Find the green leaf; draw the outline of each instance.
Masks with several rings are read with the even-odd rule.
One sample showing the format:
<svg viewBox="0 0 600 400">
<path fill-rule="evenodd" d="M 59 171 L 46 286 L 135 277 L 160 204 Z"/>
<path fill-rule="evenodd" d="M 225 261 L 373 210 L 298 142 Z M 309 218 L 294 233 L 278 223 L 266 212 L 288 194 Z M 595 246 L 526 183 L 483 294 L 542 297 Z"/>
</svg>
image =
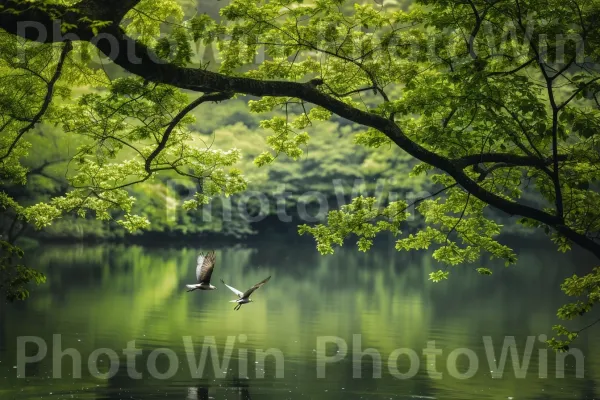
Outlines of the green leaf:
<svg viewBox="0 0 600 400">
<path fill-rule="evenodd" d="M 439 270 L 429 274 L 429 279 L 434 282 L 440 282 L 440 281 L 448 279 L 449 273 L 449 272 L 441 270 Z"/>
</svg>

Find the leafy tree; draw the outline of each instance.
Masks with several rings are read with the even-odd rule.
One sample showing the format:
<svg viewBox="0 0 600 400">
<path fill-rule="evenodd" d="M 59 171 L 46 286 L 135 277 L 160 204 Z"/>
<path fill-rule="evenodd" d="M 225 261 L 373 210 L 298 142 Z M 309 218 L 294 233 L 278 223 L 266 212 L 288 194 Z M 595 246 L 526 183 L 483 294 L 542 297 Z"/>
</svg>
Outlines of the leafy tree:
<svg viewBox="0 0 600 400">
<path fill-rule="evenodd" d="M 376 3 L 354 4 L 340 0 L 250 2 L 235 0 L 220 10 L 220 22 L 202 14 L 186 22 L 176 1 L 124 0 L 22 1 L 2 0 L 0 17 L 3 82 L 0 169 L 3 182 L 23 183 L 27 171 L 19 161 L 27 154 L 26 134 L 41 120 L 87 138 L 74 157 L 68 194 L 24 208 L 5 194 L 1 205 L 19 221 L 41 228 L 68 212 L 94 212 L 100 220 L 110 218 L 109 209 L 121 210 L 120 224 L 131 230 L 146 227 L 147 219 L 131 214 L 133 200 L 124 188 L 151 179 L 160 172 L 178 174 L 201 182 L 201 191 L 186 205 L 193 209 L 215 195 L 240 193 L 247 186 L 242 174 L 231 167 L 239 158 L 239 151 L 200 150 L 189 145 L 188 113 L 207 101 L 225 101 L 240 94 L 258 97 L 248 103 L 252 112 L 286 111 L 284 116 L 265 117 L 260 126 L 273 132 L 265 141 L 270 148 L 255 158 L 257 166 L 269 164 L 282 154 L 297 160 L 310 137 L 304 130 L 311 124 L 337 117 L 363 127 L 354 142 L 367 147 L 393 146 L 421 161 L 412 174 L 425 175 L 441 188 L 415 203 L 428 226 L 415 234 L 399 237 L 397 250 L 410 250 L 437 246 L 433 257 L 447 265 L 476 263 L 484 253 L 516 263 L 516 253 L 495 239 L 503 227 L 491 217 L 490 207 L 517 218 L 519 224 L 544 230 L 563 252 L 575 244 L 600 257 L 597 180 L 600 75 L 594 68 L 600 46 L 600 4 L 594 0 L 464 0 L 420 0 L 409 11 Z M 400 235 L 410 205 L 403 201 L 391 201 L 379 208 L 374 198 L 360 197 L 341 209 L 330 213 L 327 224 L 301 227 L 301 233 L 313 234 L 322 253 L 329 253 L 351 235 L 357 236 L 359 249 L 366 252 L 377 234 L 385 231 Z M 567 319 L 589 312 L 598 299 L 598 269 L 583 277 L 574 277 L 563 284 L 566 293 L 583 299 L 560 310 L 559 316 Z M 217 42 L 223 59 L 217 72 L 208 65 L 193 66 L 191 41 Z M 89 60 L 94 47 L 130 74 L 109 82 L 102 68 L 91 69 Z M 86 84 L 100 90 L 72 98 L 68 87 Z M 576 334 L 559 325 L 558 334 L 567 334 L 567 341 L 550 341 L 556 348 L 565 349 Z M 435 281 L 447 278 L 450 272 L 443 268 L 430 276 Z M 179 89 L 204 93 L 190 102 Z M 254 66 L 255 55 L 264 46 L 267 59 Z M 122 152 L 131 156 L 127 161 L 113 162 Z M 162 20 L 168 35 L 159 39 Z M 35 27 L 23 28 L 26 21 L 35 21 Z M 66 99 L 62 106 L 53 100 L 58 96 Z"/>
</svg>

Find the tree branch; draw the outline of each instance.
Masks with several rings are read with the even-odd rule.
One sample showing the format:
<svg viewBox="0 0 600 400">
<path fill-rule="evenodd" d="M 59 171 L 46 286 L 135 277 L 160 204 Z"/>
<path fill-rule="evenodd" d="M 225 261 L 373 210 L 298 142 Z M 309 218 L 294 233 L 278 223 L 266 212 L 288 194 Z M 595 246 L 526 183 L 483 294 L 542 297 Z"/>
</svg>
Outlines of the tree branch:
<svg viewBox="0 0 600 400">
<path fill-rule="evenodd" d="M 170 135 L 175 128 L 184 117 L 195 108 L 201 104 L 208 101 L 221 101 L 229 99 L 233 96 L 233 93 L 213 93 L 209 94 L 205 94 L 192 102 L 177 114 L 173 120 L 171 121 L 166 129 L 160 142 L 156 149 L 149 155 L 145 162 L 145 169 L 148 173 L 152 173 L 151 164 L 152 162 L 166 146 L 169 139 Z"/>
<path fill-rule="evenodd" d="M 72 50 L 72 43 L 68 40 L 64 46 L 59 59 L 56 70 L 52 78 L 47 84 L 47 92 L 41 107 L 37 114 L 32 119 L 29 124 L 28 124 L 20 130 L 8 149 L 5 155 L 0 157 L 0 161 L 2 161 L 9 157 L 11 153 L 16 146 L 23 135 L 34 127 L 41 119 L 47 110 L 52 100 L 55 85 L 61 75 L 67 54 Z"/>
</svg>

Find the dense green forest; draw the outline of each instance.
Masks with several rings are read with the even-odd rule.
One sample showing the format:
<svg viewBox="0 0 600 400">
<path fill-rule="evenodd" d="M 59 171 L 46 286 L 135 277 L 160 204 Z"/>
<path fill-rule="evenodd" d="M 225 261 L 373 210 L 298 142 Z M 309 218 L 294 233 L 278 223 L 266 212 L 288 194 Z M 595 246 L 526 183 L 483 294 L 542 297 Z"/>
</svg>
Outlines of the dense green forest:
<svg viewBox="0 0 600 400">
<path fill-rule="evenodd" d="M 360 126 L 338 118 L 306 129 L 312 139 L 302 148 L 304 154 L 297 160 L 282 156 L 277 163 L 258 168 L 252 161 L 264 151 L 269 131 L 259 126 L 265 116 L 249 112 L 247 105 L 249 98 L 228 100 L 226 107 L 199 107 L 192 112 L 196 120 L 189 128 L 195 135 L 194 144 L 226 150 L 235 147 L 241 151 L 242 160 L 236 165 L 249 180 L 248 193 L 221 197 L 196 210 L 184 210 L 181 204 L 198 190 L 197 184 L 174 174 L 159 177 L 156 181 L 129 187 L 128 192 L 137 199 L 132 212 L 147 217 L 151 223 L 146 229 L 130 234 L 122 226 L 110 221 L 99 221 L 92 214 L 83 219 L 73 215 L 65 215 L 43 230 L 27 229 L 25 236 L 41 240 L 81 240 L 86 241 L 134 239 L 159 239 L 192 240 L 211 238 L 238 238 L 252 236 L 266 229 L 296 235 L 295 225 L 308 221 L 298 217 L 299 206 L 315 222 L 324 220 L 328 210 L 339 208 L 358 195 L 377 196 L 382 205 L 389 201 L 421 196 L 435 187 L 424 176 L 408 176 L 418 161 L 388 144 L 376 149 L 355 146 L 355 135 L 364 129 Z M 22 164 L 29 169 L 26 185 L 7 188 L 7 192 L 21 203 L 31 205 L 65 194 L 69 188 L 67 173 L 71 157 L 84 142 L 80 135 L 65 135 L 64 130 L 51 125 L 41 124 L 31 133 L 32 149 Z M 178 0 L 186 19 L 205 14 L 219 20 L 219 10 L 230 2 L 212 3 Z M 194 62 L 207 63 L 210 70 L 219 70 L 221 61 L 217 44 L 198 41 L 194 49 Z M 410 8 L 412 1 L 395 1 L 381 3 L 388 9 Z M 106 69 L 114 77 L 125 76 L 119 69 L 110 66 L 96 66 L 96 71 Z M 76 90 L 80 95 L 95 89 L 84 85 Z M 284 109 L 273 111 L 270 116 L 284 116 Z M 124 151 L 119 157 L 122 161 L 132 155 Z M 290 226 L 287 215 L 295 222 Z"/>
<path fill-rule="evenodd" d="M 304 154 L 296 161 L 283 156 L 276 163 L 259 168 L 252 161 L 264 151 L 267 131 L 258 125 L 264 116 L 248 113 L 245 100 L 229 100 L 227 107 L 199 107 L 194 114 L 196 120 L 191 127 L 197 143 L 225 150 L 235 147 L 241 151 L 242 159 L 236 166 L 242 170 L 248 179 L 248 192 L 228 197 L 217 198 L 204 207 L 189 211 L 182 208 L 182 203 L 198 189 L 193 182 L 175 176 L 165 176 L 156 181 L 141 184 L 127 189 L 131 195 L 139 199 L 134 208 L 136 214 L 147 216 L 151 223 L 147 229 L 136 232 L 136 236 L 171 237 L 182 239 L 181 235 L 191 235 L 191 240 L 210 235 L 238 237 L 257 234 L 259 228 L 285 230 L 292 235 L 296 235 L 296 229 L 277 217 L 278 210 L 285 207 L 285 215 L 296 218 L 297 223 L 307 222 L 298 219 L 298 204 L 317 220 L 326 217 L 326 211 L 343 205 L 358 194 L 379 196 L 383 205 L 390 195 L 400 198 L 430 189 L 430 184 L 422 177 L 408 177 L 416 162 L 410 155 L 397 151 L 388 145 L 376 150 L 357 147 L 353 138 L 360 128 L 340 121 L 325 122 L 308 130 L 312 140 L 303 148 Z M 68 148 L 74 153 L 80 139 L 73 135 L 65 136 L 62 131 L 51 126 L 41 125 L 32 136 L 33 150 L 23 164 L 29 168 L 27 186 L 16 186 L 8 192 L 24 204 L 33 204 L 64 194 L 68 188 L 65 172 L 69 165 Z M 29 234 L 39 239 L 55 240 L 72 239 L 86 240 L 123 238 L 127 231 L 117 224 L 96 220 L 92 214 L 84 219 L 71 215 L 67 215 L 41 231 L 30 230 Z M 259 203 L 258 195 L 249 192 L 258 193 L 269 201 L 268 207 Z M 314 193 L 329 201 L 327 205 L 320 206 Z"/>
</svg>

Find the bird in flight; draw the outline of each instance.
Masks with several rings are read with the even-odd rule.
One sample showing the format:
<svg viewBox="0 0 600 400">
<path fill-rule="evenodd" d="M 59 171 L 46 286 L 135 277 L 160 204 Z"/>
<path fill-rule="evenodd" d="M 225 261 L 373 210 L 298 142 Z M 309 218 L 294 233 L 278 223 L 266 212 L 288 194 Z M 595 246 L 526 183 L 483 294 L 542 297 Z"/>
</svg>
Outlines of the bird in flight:
<svg viewBox="0 0 600 400">
<path fill-rule="evenodd" d="M 234 310 L 239 310 L 242 305 L 254 301 L 249 297 L 252 293 L 263 285 L 268 282 L 271 277 L 270 275 L 269 277 L 260 282 L 256 284 L 245 292 L 242 292 L 228 285 L 221 279 L 221 282 L 233 292 L 238 296 L 238 299 L 230 301 L 231 302 L 239 303 L 235 306 Z"/>
<path fill-rule="evenodd" d="M 211 276 L 215 265 L 216 257 L 214 251 L 211 251 L 206 255 L 202 253 L 198 256 L 197 261 L 196 276 L 198 284 L 186 285 L 187 289 L 188 287 L 188 292 L 196 290 L 213 290 L 217 288 L 210 284 Z"/>
</svg>

